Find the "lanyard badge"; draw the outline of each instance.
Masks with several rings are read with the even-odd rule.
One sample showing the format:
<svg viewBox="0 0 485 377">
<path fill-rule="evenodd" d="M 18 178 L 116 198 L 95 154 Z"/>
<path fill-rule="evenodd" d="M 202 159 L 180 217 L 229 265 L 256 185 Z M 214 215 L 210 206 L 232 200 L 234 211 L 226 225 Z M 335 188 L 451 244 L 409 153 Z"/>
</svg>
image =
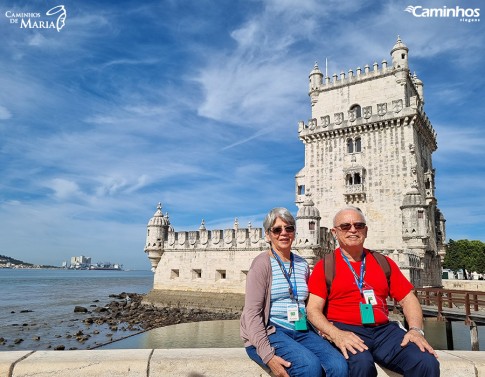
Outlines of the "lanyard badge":
<svg viewBox="0 0 485 377">
<path fill-rule="evenodd" d="M 295 330 L 299 331 L 303 331 L 307 330 L 307 323 L 306 314 L 304 308 L 299 308 L 297 287 L 296 280 L 296 273 L 293 277 L 294 285 L 291 281 L 291 276 L 293 271 L 295 271 L 294 266 L 294 255 L 290 253 L 290 268 L 288 273 L 283 263 L 278 256 L 274 250 L 272 250 L 273 255 L 278 263 L 280 268 L 288 283 L 289 287 L 289 295 L 292 302 L 287 305 L 287 318 L 289 322 L 294 322 Z"/>
<path fill-rule="evenodd" d="M 372 289 L 363 290 L 365 272 L 366 258 L 365 252 L 363 252 L 361 259 L 361 263 L 360 276 L 358 276 L 347 258 L 341 250 L 341 255 L 347 264 L 353 275 L 358 288 L 361 295 L 364 299 L 365 303 L 360 302 L 359 305 L 360 313 L 362 324 L 374 324 L 375 320 L 372 305 L 377 304 L 374 292 Z"/>
</svg>

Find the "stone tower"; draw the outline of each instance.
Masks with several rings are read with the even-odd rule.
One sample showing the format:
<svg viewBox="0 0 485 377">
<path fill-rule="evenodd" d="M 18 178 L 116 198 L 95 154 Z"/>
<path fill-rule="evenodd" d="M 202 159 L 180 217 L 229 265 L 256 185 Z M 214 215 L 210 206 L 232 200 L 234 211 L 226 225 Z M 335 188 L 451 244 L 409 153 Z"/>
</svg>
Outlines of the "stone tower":
<svg viewBox="0 0 485 377">
<path fill-rule="evenodd" d="M 300 121 L 298 127 L 299 138 L 305 145 L 305 166 L 296 176 L 296 203 L 300 211 L 305 208 L 308 199 L 305 194 L 311 189 L 313 203 L 318 211 L 321 227 L 331 228 L 334 212 L 347 205 L 358 206 L 366 216 L 369 229 L 366 247 L 379 251 L 392 257 L 415 286 L 441 285 L 441 260 L 445 253 L 445 220 L 438 208 L 435 193 L 435 171 L 432 164 L 432 153 L 437 149 L 436 134 L 424 110 L 423 83 L 409 69 L 408 48 L 399 37 L 391 52 L 392 64 L 388 66 L 387 61 L 359 68 L 325 78 L 316 63 L 309 76 L 309 93 L 311 105 L 311 117 L 307 123 Z"/>
</svg>

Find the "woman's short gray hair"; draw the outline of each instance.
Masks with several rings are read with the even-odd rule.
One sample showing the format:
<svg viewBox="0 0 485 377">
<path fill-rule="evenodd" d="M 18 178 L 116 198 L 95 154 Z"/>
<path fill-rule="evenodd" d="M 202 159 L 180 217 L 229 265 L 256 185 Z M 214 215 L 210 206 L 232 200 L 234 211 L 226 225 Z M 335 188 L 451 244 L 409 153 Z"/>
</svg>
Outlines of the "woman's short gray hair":
<svg viewBox="0 0 485 377">
<path fill-rule="evenodd" d="M 281 218 L 284 221 L 290 225 L 295 226 L 296 222 L 293 216 L 288 209 L 281 207 L 276 207 L 271 210 L 266 216 L 263 222 L 263 226 L 265 231 L 266 231 L 270 230 L 276 221 L 277 218 Z"/>
</svg>

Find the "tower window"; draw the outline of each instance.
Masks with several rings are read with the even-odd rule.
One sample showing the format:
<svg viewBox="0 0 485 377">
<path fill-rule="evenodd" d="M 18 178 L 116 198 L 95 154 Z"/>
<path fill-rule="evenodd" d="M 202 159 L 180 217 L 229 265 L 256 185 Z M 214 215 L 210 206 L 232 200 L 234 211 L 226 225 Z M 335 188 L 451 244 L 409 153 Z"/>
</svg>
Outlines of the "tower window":
<svg viewBox="0 0 485 377">
<path fill-rule="evenodd" d="M 355 139 L 355 152 L 361 152 L 361 138 L 359 137 Z"/>
<path fill-rule="evenodd" d="M 348 140 L 347 138 L 347 152 L 349 153 L 353 153 L 354 149 L 353 140 L 349 138 Z"/>
<path fill-rule="evenodd" d="M 361 181 L 361 177 L 359 173 L 355 173 L 354 176 L 354 184 L 359 184 L 363 183 Z"/>
<path fill-rule="evenodd" d="M 346 177 L 346 181 L 347 185 L 353 185 L 353 178 L 351 174 L 348 174 Z"/>
<path fill-rule="evenodd" d="M 311 231 L 315 230 L 315 222 L 311 221 L 310 223 L 309 221 L 309 230 L 313 230 Z"/>
<path fill-rule="evenodd" d="M 192 272 L 192 278 L 195 279 L 200 279 L 201 277 L 201 270 L 199 269 L 193 269 Z"/>
<path fill-rule="evenodd" d="M 304 195 L 305 193 L 305 185 L 298 185 L 298 195 Z"/>
</svg>

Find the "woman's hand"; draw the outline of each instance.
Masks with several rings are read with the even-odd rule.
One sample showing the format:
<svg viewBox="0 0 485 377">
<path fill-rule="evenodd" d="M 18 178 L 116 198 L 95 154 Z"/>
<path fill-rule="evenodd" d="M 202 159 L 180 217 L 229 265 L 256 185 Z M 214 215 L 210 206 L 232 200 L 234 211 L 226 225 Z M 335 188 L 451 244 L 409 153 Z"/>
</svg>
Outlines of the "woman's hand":
<svg viewBox="0 0 485 377">
<path fill-rule="evenodd" d="M 289 368 L 291 365 L 291 363 L 276 355 L 274 355 L 269 361 L 267 364 L 268 366 L 271 370 L 275 377 L 289 377 L 288 373 L 286 372 L 286 368 Z"/>
</svg>

